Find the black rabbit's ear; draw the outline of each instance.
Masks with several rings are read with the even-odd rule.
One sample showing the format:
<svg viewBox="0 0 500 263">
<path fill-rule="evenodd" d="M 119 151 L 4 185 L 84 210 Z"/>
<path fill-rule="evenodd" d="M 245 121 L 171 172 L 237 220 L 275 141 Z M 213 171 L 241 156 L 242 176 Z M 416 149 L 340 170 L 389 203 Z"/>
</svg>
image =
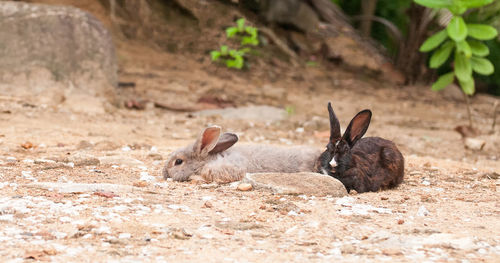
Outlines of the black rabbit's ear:
<svg viewBox="0 0 500 263">
<path fill-rule="evenodd" d="M 225 133 L 221 135 L 217 143 L 213 149 L 208 153 L 210 154 L 214 154 L 219 153 L 226 150 L 232 146 L 238 141 L 238 137 L 236 134 L 232 133 Z"/>
<path fill-rule="evenodd" d="M 195 153 L 202 156 L 207 154 L 214 149 L 219 139 L 219 137 L 221 132 L 221 128 L 217 126 L 212 126 L 204 129 L 198 138 L 194 145 L 194 149 Z"/>
<path fill-rule="evenodd" d="M 340 124 L 339 121 L 334 112 L 330 102 L 328 104 L 329 117 L 330 121 L 330 142 L 334 144 L 341 138 Z"/>
<path fill-rule="evenodd" d="M 366 132 L 370 123 L 372 114 L 370 110 L 364 110 L 360 112 L 351 120 L 351 121 L 344 134 L 343 139 L 345 139 L 348 143 L 350 147 L 353 147 L 354 145 Z"/>
</svg>

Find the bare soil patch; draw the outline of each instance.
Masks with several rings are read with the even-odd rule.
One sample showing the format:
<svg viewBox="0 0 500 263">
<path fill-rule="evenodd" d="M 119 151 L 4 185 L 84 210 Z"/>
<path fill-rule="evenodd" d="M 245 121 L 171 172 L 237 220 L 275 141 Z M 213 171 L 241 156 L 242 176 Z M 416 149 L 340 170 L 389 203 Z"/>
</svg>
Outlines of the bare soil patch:
<svg viewBox="0 0 500 263">
<path fill-rule="evenodd" d="M 211 262 L 347 261 L 443 261 L 496 262 L 500 254 L 500 192 L 500 132 L 498 127 L 490 134 L 492 104 L 499 99 L 479 94 L 472 99 L 474 118 L 478 128 L 486 133 L 479 137 L 487 142 L 482 151 L 467 150 L 454 127 L 467 123 L 465 105 L 423 86 L 399 87 L 367 77 L 361 72 L 346 72 L 340 68 L 324 69 L 320 67 L 292 68 L 285 64 L 255 65 L 248 72 L 237 72 L 213 66 L 205 54 L 166 53 L 133 41 L 119 41 L 117 45 L 120 65 L 120 82 L 134 82 L 136 87 L 120 87 L 120 95 L 124 101 L 134 100 L 146 103 L 144 110 L 111 109 L 106 113 L 77 113 L 52 105 L 38 105 L 28 100 L 0 96 L 0 257 L 2 261 L 41 260 L 66 261 L 207 261 Z M 236 189 L 236 185 L 205 185 L 165 181 L 161 176 L 162 161 L 171 151 L 192 141 L 203 127 L 214 123 L 239 134 L 241 142 L 288 145 L 305 144 L 321 148 L 326 145 L 328 126 L 326 104 L 331 101 L 343 128 L 360 109 L 371 108 L 374 115 L 366 136 L 380 136 L 394 141 L 406 158 L 404 182 L 396 189 L 374 193 L 352 194 L 344 198 L 276 195 L 257 190 L 243 192 Z M 186 112 L 172 111 L 154 107 L 153 102 L 194 109 L 220 107 L 220 100 L 235 106 L 270 105 L 288 109 L 291 113 L 285 121 L 270 122 L 264 116 L 257 120 L 229 120 L 216 117 L 198 117 Z M 109 184 L 129 186 L 129 191 L 95 191 L 79 193 L 61 193 L 55 190 L 32 187 L 35 182 Z M 206 101 L 199 98 L 219 98 Z"/>
</svg>

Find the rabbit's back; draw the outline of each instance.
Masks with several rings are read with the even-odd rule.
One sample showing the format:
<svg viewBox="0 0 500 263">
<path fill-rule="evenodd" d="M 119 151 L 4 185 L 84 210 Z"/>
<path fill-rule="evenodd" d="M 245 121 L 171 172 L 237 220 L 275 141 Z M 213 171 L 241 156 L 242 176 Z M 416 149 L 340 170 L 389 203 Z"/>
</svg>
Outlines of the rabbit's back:
<svg viewBox="0 0 500 263">
<path fill-rule="evenodd" d="M 364 176 L 363 180 L 360 181 L 359 187 L 366 191 L 376 191 L 380 189 L 385 189 L 394 187 L 403 181 L 404 173 L 404 158 L 393 142 L 377 137 L 369 137 L 358 140 L 360 141 L 353 147 L 352 152 L 353 158 L 355 162 L 356 171 L 361 172 Z"/>
<path fill-rule="evenodd" d="M 292 147 L 265 145 L 239 145 L 234 147 L 225 154 L 228 154 L 246 157 L 246 169 L 248 173 L 265 172 L 281 172 L 286 173 L 299 172 L 314 171 L 314 165 L 321 152 L 320 150 L 305 146 L 296 146 Z"/>
</svg>

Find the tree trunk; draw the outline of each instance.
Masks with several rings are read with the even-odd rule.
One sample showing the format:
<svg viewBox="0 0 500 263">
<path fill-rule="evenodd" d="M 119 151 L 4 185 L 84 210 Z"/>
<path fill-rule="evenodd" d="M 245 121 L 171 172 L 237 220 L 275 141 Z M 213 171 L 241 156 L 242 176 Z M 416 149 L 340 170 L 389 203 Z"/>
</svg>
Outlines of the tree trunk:
<svg viewBox="0 0 500 263">
<path fill-rule="evenodd" d="M 408 34 L 404 42 L 400 46 L 396 60 L 396 66 L 406 77 L 407 84 L 414 84 L 422 75 L 423 64 L 424 66 L 427 56 L 423 53 L 419 52 L 419 48 L 427 36 L 428 28 L 433 19 L 430 9 L 412 3 L 408 11 L 410 19 L 410 22 L 408 30 Z"/>
<path fill-rule="evenodd" d="M 366 17 L 371 17 L 375 16 L 375 12 L 377 3 L 377 0 L 363 0 L 361 4 L 362 11 L 362 15 Z M 362 35 L 366 37 L 370 37 L 371 33 L 371 30 L 373 21 L 368 19 L 366 20 L 362 20 L 360 30 Z"/>
</svg>

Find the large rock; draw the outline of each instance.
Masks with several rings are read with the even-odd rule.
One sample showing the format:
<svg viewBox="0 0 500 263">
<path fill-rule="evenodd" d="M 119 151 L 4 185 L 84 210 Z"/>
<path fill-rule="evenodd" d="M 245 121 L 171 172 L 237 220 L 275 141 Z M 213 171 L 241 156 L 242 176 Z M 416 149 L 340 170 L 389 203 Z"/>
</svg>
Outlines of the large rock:
<svg viewBox="0 0 500 263">
<path fill-rule="evenodd" d="M 330 176 L 314 173 L 302 172 L 300 173 L 257 173 L 247 174 L 243 180 L 243 181 L 251 184 L 256 189 L 263 189 L 272 191 L 274 193 L 292 195 L 298 195 L 305 194 L 303 195 L 325 196 L 329 195 L 335 197 L 341 197 L 347 195 L 346 189 L 340 181 Z"/>
<path fill-rule="evenodd" d="M 68 106 L 78 111 L 103 111 L 99 109 L 88 109 L 104 102 L 115 103 L 115 88 L 117 81 L 117 68 L 114 48 L 110 34 L 95 17 L 88 13 L 72 7 L 54 6 L 7 1 L 1 1 L 0 9 L 0 95 L 19 97 L 38 103 L 53 104 L 64 103 Z"/>
<path fill-rule="evenodd" d="M 261 3 L 263 11 L 265 17 L 268 22 L 274 22 L 286 25 L 291 25 L 304 32 L 309 32 L 314 30 L 318 27 L 319 19 L 315 12 L 305 1 L 297 0 L 286 0 L 274 1 L 265 0 Z"/>
</svg>

